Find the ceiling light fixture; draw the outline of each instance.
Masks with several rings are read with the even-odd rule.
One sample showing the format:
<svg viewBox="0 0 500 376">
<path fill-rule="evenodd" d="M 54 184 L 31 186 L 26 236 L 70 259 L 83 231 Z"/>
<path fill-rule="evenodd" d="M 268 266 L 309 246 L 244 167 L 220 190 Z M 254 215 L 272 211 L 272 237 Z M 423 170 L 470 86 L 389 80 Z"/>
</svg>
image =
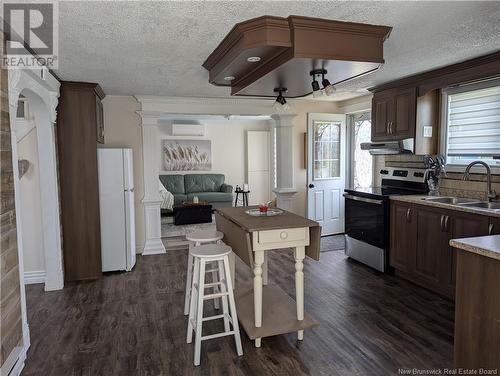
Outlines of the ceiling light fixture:
<svg viewBox="0 0 500 376">
<path fill-rule="evenodd" d="M 325 69 L 323 74 L 322 72 L 322 86 L 323 84 L 324 93 L 328 96 L 330 96 L 334 94 L 336 90 L 336 88 L 330 83 L 328 79 L 325 78 L 325 76 L 327 72 Z"/>
<path fill-rule="evenodd" d="M 325 76 L 327 74 L 327 70 L 323 69 L 315 69 L 311 71 L 310 70 L 310 74 L 313 78 L 312 84 L 313 93 L 313 97 L 316 98 L 320 96 L 324 93 L 325 95 L 330 96 L 334 94 L 336 90 L 335 88 L 329 81 Z M 323 91 L 320 88 L 319 82 L 316 80 L 316 76 L 321 76 L 321 82 L 323 87 Z"/>
<path fill-rule="evenodd" d="M 310 71 L 310 74 L 313 78 L 313 80 L 311 84 L 313 92 L 313 97 L 316 98 L 320 97 L 323 94 L 320 87 L 319 83 L 316 79 L 317 74 L 318 75 L 321 75 L 323 70 L 319 69 L 315 69 L 315 70 Z"/>
<path fill-rule="evenodd" d="M 258 62 L 262 59 L 258 56 L 250 56 L 252 57 L 248 57 L 247 60 L 247 61 L 253 63 Z"/>
<path fill-rule="evenodd" d="M 233 76 L 228 76 L 224 77 L 224 80 L 227 81 L 231 81 L 235 79 L 235 77 Z"/>
<path fill-rule="evenodd" d="M 273 105 L 273 109 L 277 112 L 279 113 L 281 112 L 285 112 L 290 110 L 290 106 L 287 102 L 283 95 L 283 93 L 287 93 L 287 88 L 286 88 L 279 87 L 274 89 L 275 94 L 277 91 L 278 95 Z"/>
</svg>

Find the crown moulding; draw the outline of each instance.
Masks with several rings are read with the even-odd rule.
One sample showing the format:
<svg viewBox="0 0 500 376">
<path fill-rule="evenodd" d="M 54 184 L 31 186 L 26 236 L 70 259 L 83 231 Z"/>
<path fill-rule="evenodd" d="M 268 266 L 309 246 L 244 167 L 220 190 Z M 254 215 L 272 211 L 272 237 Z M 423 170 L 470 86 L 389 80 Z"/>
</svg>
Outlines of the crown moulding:
<svg viewBox="0 0 500 376">
<path fill-rule="evenodd" d="M 290 16 L 286 18 L 270 16 L 264 16 L 236 24 L 215 50 L 210 55 L 202 65 L 209 71 L 209 82 L 214 85 L 231 87 L 231 95 L 244 96 L 258 96 L 271 97 L 275 96 L 274 87 L 287 87 L 287 97 L 292 98 L 302 97 L 311 93 L 311 81 L 309 73 L 312 69 L 326 69 L 328 79 L 335 84 L 375 71 L 384 63 L 383 54 L 383 44 L 391 32 L 392 27 L 338 21 L 298 16 Z M 262 58 L 258 63 L 251 63 L 246 60 L 254 55 Z M 229 76 L 236 77 L 231 81 L 224 80 Z"/>
</svg>

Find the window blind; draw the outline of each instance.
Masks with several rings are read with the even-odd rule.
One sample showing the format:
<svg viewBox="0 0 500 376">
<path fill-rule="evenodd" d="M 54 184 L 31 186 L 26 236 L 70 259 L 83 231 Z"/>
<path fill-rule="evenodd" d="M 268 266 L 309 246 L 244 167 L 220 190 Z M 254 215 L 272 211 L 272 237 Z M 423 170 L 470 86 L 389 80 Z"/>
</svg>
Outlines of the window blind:
<svg viewBox="0 0 500 376">
<path fill-rule="evenodd" d="M 448 136 L 447 140 L 448 156 L 491 157 L 500 155 L 500 86 L 499 86 L 448 95 Z"/>
</svg>

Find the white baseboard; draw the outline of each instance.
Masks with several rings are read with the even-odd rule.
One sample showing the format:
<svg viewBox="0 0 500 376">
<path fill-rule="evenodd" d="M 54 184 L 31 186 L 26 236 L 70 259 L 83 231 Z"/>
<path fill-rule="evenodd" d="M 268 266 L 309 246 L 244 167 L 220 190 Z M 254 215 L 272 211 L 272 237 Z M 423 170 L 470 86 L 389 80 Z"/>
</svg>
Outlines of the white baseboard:
<svg viewBox="0 0 500 376">
<path fill-rule="evenodd" d="M 27 284 L 32 284 L 45 283 L 46 277 L 46 272 L 44 271 L 30 271 L 32 272 L 25 271 L 24 274 L 24 283 Z"/>
</svg>

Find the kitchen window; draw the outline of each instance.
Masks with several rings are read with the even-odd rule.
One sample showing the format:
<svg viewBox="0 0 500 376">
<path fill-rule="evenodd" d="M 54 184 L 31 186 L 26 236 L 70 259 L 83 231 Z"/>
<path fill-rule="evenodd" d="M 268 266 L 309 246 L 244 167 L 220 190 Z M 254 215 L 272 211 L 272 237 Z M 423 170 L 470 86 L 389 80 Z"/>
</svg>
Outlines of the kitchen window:
<svg viewBox="0 0 500 376">
<path fill-rule="evenodd" d="M 475 160 L 481 160 L 494 167 L 500 167 L 500 80 L 493 80 L 480 83 L 451 88 L 443 91 L 444 123 L 445 125 L 443 139 L 445 144 L 441 147 L 446 153 L 448 165 L 462 167 Z"/>
<path fill-rule="evenodd" d="M 350 138 L 351 140 L 351 155 L 350 182 L 350 186 L 354 188 L 360 188 L 358 187 L 368 188 L 373 185 L 373 157 L 368 150 L 361 150 L 361 143 L 367 142 L 371 142 L 371 112 L 364 112 L 366 113 L 353 114 L 348 116 L 349 125 L 351 132 Z"/>
</svg>

